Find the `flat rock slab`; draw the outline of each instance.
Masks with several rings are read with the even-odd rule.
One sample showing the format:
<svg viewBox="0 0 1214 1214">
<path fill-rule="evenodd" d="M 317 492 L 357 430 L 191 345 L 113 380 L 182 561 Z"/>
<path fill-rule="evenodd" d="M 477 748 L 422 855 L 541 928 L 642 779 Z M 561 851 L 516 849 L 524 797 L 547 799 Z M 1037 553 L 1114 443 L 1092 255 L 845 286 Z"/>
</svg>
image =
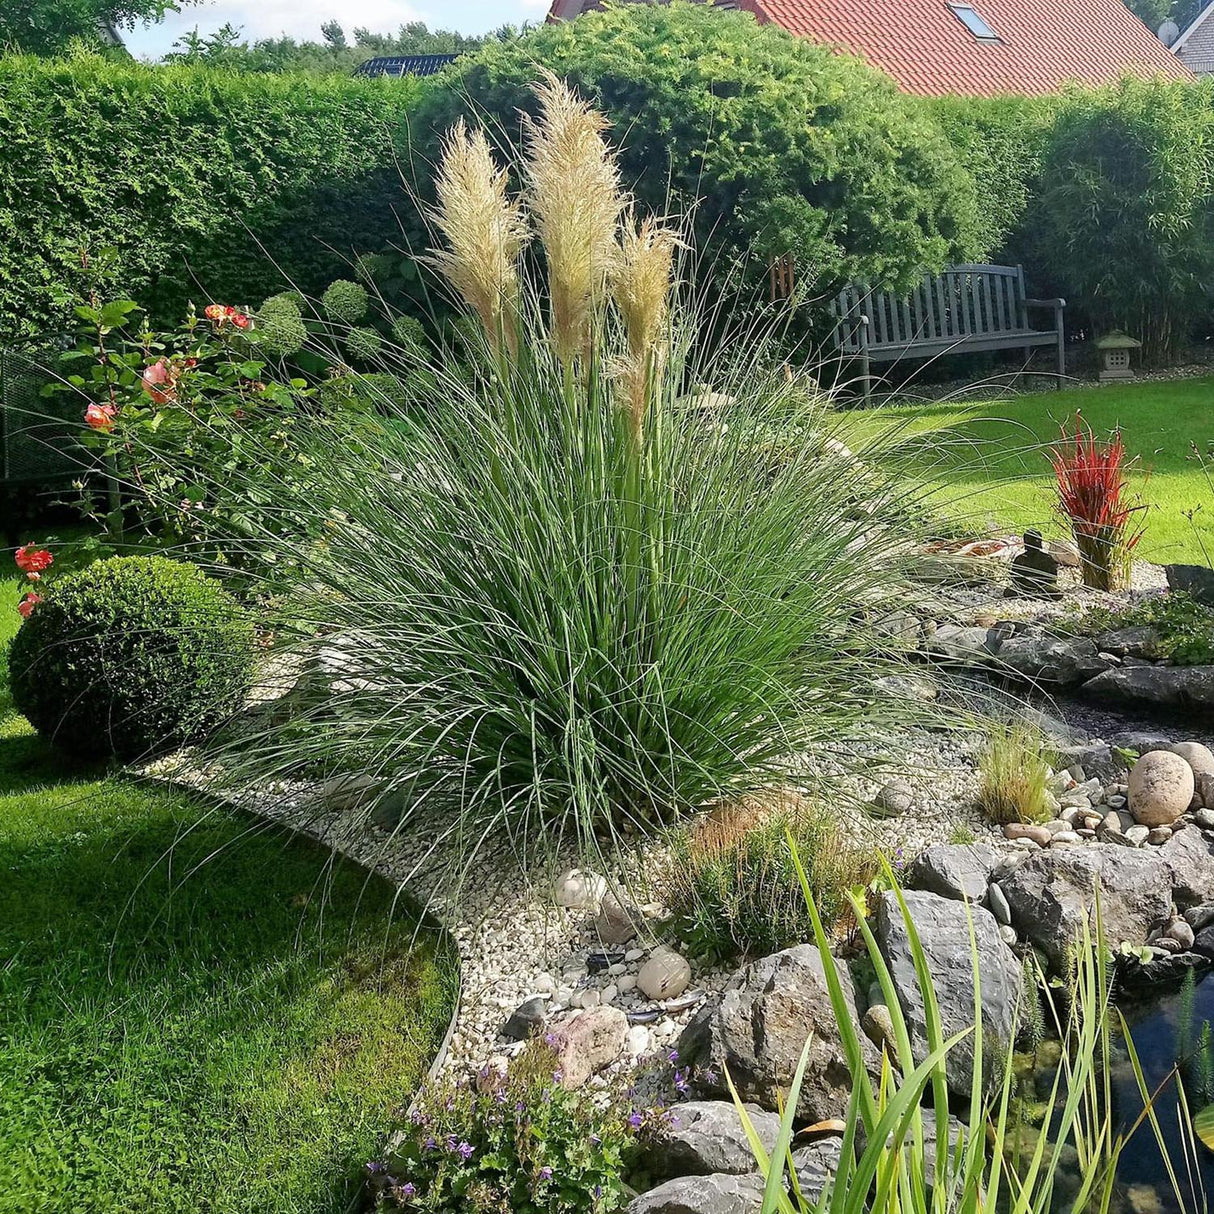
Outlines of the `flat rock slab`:
<svg viewBox="0 0 1214 1214">
<path fill-rule="evenodd" d="M 1100 656 L 1095 642 L 1088 637 L 1065 638 L 1018 636 L 1005 640 L 997 649 L 996 667 L 1030 681 L 1062 687 L 1075 687 L 1110 669 L 1113 664 Z"/>
<path fill-rule="evenodd" d="M 830 1000 L 819 950 L 811 945 L 800 945 L 746 965 L 736 972 L 718 999 L 705 1003 L 682 1034 L 678 1047 L 681 1063 L 693 1065 L 706 1095 L 728 1096 L 724 1076 L 726 1067 L 742 1099 L 753 1102 L 770 1111 L 776 1111 L 789 1088 L 806 1041 L 812 1037 L 810 1055 L 798 1103 L 798 1116 L 814 1122 L 842 1116 L 851 1092 L 851 1075 L 841 1047 L 837 1020 Z M 846 967 L 839 963 L 839 975 L 852 1023 L 858 1023 L 852 981 Z M 875 1047 L 864 1038 L 867 1064 L 876 1072 L 880 1059 Z M 714 1078 L 706 1082 L 700 1079 L 706 1067 Z"/>
<path fill-rule="evenodd" d="M 1172 871 L 1156 849 L 1136 850 L 1104 846 L 1099 848 L 1055 847 L 1035 854 L 1001 882 L 1017 931 L 1043 951 L 1057 971 L 1064 972 L 1068 955 L 1079 937 L 1085 916 L 1094 935 L 1096 927 L 1096 890 L 1099 885 L 1101 918 L 1106 942 L 1114 948 L 1122 941 L 1141 946 L 1154 926 L 1168 917 L 1172 895 Z"/>
<path fill-rule="evenodd" d="M 754 1214 L 761 1209 L 764 1183 L 758 1174 L 740 1175 L 717 1175 L 684 1177 L 671 1180 L 635 1198 L 627 1207 L 627 1214 Z"/>
<path fill-rule="evenodd" d="M 981 980 L 984 1053 L 993 1060 L 1003 1058 L 1014 1037 L 1022 984 L 1021 964 L 1000 935 L 997 922 L 988 910 L 921 890 L 905 891 L 904 898 L 934 981 L 944 1034 L 948 1037 L 974 1025 L 974 946 Z M 924 1003 L 915 969 L 907 926 L 894 892 L 886 891 L 877 903 L 876 937 L 891 975 L 907 1025 L 916 1062 L 920 1062 L 929 1054 Z M 954 1046 L 945 1060 L 949 1089 L 960 1095 L 970 1094 L 973 1071 L 974 1043 L 972 1035 Z M 970 920 L 975 938 L 971 944 Z"/>
<path fill-rule="evenodd" d="M 1214 711 L 1214 666 L 1132 666 L 1107 670 L 1084 683 L 1081 690 L 1085 697 L 1106 704 L 1126 704 L 1177 711 L 1188 710 L 1207 714 Z"/>
</svg>

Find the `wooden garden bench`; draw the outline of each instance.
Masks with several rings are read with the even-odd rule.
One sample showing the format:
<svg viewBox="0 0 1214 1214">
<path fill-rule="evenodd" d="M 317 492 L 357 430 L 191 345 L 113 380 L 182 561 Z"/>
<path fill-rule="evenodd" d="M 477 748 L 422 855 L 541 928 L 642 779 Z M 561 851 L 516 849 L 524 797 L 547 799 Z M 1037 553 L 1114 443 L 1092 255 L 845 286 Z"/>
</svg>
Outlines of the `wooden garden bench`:
<svg viewBox="0 0 1214 1214">
<path fill-rule="evenodd" d="M 1056 349 L 1056 385 L 1061 389 L 1066 372 L 1064 322 L 1065 299 L 1027 299 L 1022 266 L 977 265 L 953 265 L 937 276 L 926 275 L 907 299 L 852 283 L 832 302 L 831 313 L 836 319 L 832 338 L 842 357 L 859 359 L 865 400 L 871 399 L 873 362 L 892 362 L 907 358 L 928 358 L 945 354 L 1022 348 L 1027 362 L 1034 347 L 1054 345 Z M 1053 327 L 1048 329 L 1032 328 L 1029 322 L 1029 309 L 1053 310 Z"/>
</svg>

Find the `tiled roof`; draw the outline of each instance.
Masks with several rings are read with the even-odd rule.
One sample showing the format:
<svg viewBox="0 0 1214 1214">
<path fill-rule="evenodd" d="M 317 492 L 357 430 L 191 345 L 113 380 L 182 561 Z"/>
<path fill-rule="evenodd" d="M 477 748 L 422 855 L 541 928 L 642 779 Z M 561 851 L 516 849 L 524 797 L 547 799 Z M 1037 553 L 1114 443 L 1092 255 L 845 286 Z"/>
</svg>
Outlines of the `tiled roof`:
<svg viewBox="0 0 1214 1214">
<path fill-rule="evenodd" d="M 1092 85 L 1110 82 L 1127 73 L 1191 79 L 1191 72 L 1118 0 L 972 0 L 972 5 L 998 36 L 998 41 L 979 41 L 944 0 L 743 0 L 739 5 L 791 32 L 854 52 L 891 75 L 905 92 L 923 95 L 1035 95 L 1055 92 L 1070 81 Z"/>
</svg>

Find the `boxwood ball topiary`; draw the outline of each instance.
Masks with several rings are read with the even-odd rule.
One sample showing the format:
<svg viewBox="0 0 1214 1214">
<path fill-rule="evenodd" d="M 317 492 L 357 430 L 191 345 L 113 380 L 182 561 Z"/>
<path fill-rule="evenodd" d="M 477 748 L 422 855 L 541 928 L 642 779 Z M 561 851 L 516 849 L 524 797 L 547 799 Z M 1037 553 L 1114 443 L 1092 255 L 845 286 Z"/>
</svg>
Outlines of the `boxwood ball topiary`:
<svg viewBox="0 0 1214 1214">
<path fill-rule="evenodd" d="M 254 645 L 253 622 L 231 595 L 193 566 L 160 557 L 128 557 L 103 560 L 51 583 L 42 601 L 14 638 L 9 656 L 13 702 L 43 736 L 66 751 L 83 758 L 117 757 L 127 762 L 168 750 L 215 729 L 243 704 L 252 680 Z"/>
<path fill-rule="evenodd" d="M 365 287 L 358 283 L 348 280 L 339 279 L 333 282 L 324 293 L 321 300 L 323 310 L 328 319 L 334 322 L 354 325 L 363 319 L 367 312 L 369 304 L 369 296 Z"/>
</svg>

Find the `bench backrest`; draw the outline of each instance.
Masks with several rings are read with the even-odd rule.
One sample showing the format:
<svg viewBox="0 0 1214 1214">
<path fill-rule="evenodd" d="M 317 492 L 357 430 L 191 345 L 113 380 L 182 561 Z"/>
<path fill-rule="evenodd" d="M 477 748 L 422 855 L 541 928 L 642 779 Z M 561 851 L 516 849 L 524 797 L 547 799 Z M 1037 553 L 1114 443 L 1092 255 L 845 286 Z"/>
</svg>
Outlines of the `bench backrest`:
<svg viewBox="0 0 1214 1214">
<path fill-rule="evenodd" d="M 1018 266 L 980 265 L 955 265 L 936 276 L 928 275 L 903 299 L 888 291 L 875 291 L 858 284 L 848 285 L 832 303 L 832 314 L 838 318 L 834 340 L 841 350 L 850 353 L 877 347 L 922 342 L 960 342 L 966 338 L 1025 330 L 1028 326 L 1023 269 Z M 865 315 L 870 323 L 866 326 L 859 321 Z"/>
</svg>

